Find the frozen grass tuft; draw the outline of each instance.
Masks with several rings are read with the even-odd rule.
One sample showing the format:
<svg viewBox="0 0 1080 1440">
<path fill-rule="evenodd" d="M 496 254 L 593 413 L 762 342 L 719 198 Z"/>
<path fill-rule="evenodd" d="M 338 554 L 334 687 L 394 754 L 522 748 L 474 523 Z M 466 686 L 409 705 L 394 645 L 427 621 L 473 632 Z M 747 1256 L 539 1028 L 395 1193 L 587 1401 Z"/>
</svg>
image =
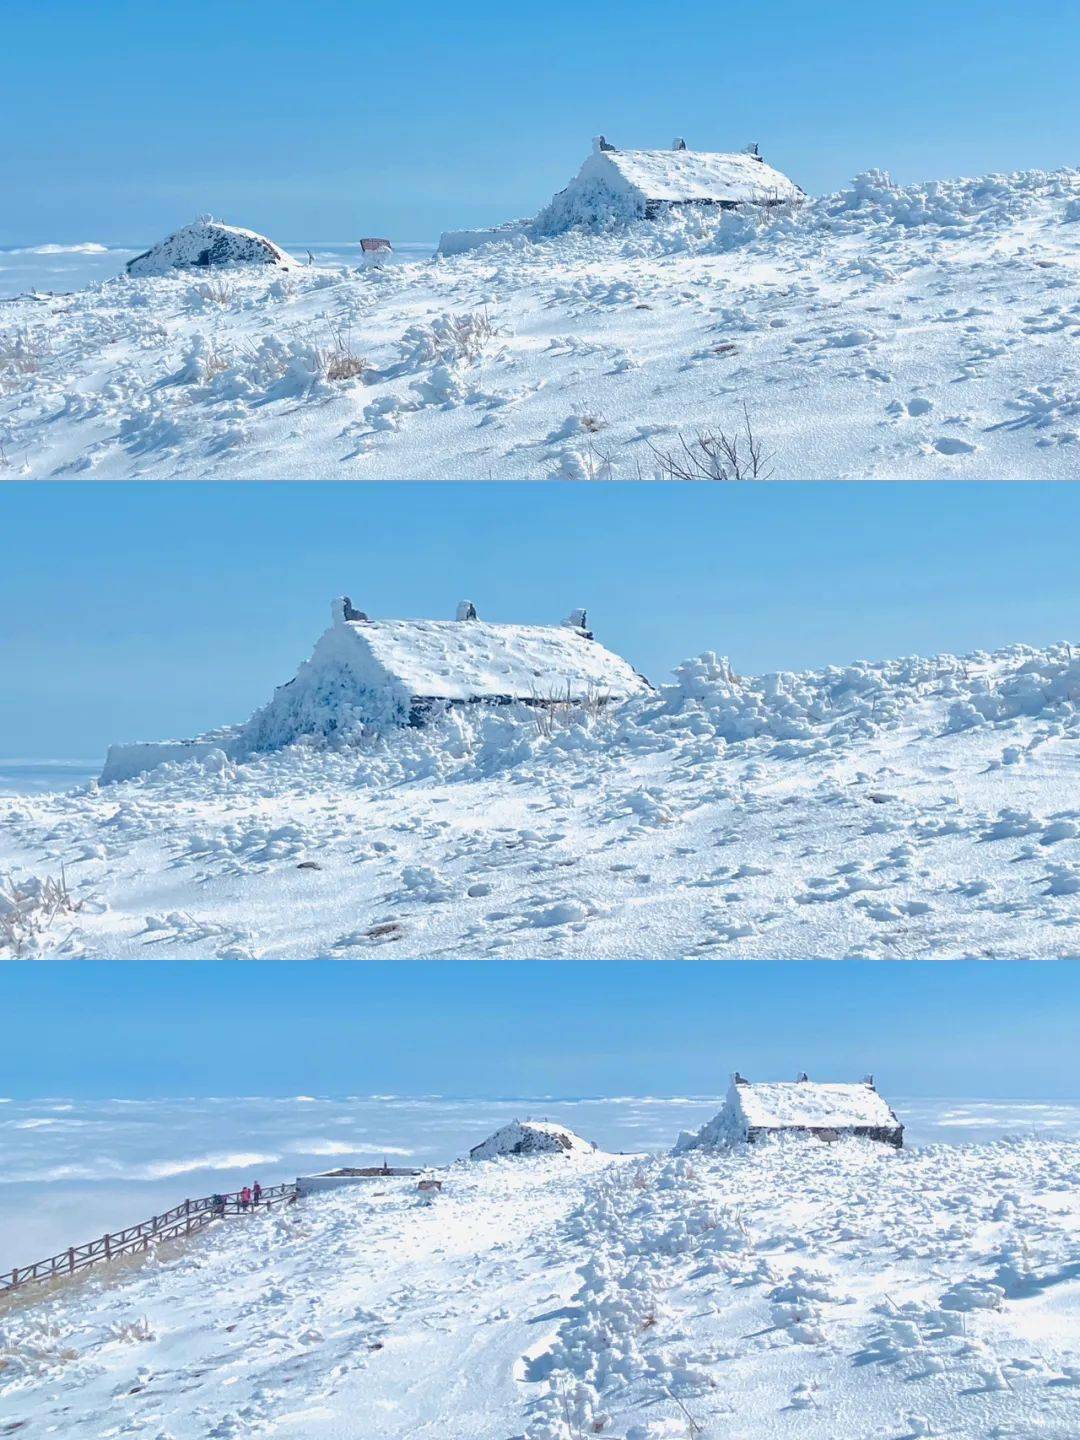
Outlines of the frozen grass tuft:
<svg viewBox="0 0 1080 1440">
<path fill-rule="evenodd" d="M 220 278 L 196 282 L 190 287 L 189 296 L 195 306 L 215 305 L 227 308 L 234 304 L 236 297 L 235 289 Z"/>
<path fill-rule="evenodd" d="M 17 330 L 0 333 L 0 391 L 14 389 L 40 373 L 43 362 L 49 353 L 44 337 L 23 326 Z"/>
<path fill-rule="evenodd" d="M 551 690 L 545 693 L 536 691 L 531 709 L 531 713 L 538 734 L 549 738 L 558 731 L 589 723 L 594 723 L 604 716 L 611 702 L 611 697 L 606 691 L 592 690 L 582 699 L 572 699 L 568 691 Z"/>
<path fill-rule="evenodd" d="M 0 956 L 17 959 L 38 955 L 50 947 L 47 943 L 48 932 L 59 918 L 79 911 L 80 903 L 69 894 L 63 869 L 59 878 L 25 877 L 18 879 L 6 872 L 0 873 Z"/>
<path fill-rule="evenodd" d="M 328 381 L 335 382 L 361 377 L 369 367 L 367 360 L 357 354 L 352 345 L 349 332 L 331 324 L 330 329 L 330 343 L 316 348 L 315 353 L 322 373 Z"/>
</svg>

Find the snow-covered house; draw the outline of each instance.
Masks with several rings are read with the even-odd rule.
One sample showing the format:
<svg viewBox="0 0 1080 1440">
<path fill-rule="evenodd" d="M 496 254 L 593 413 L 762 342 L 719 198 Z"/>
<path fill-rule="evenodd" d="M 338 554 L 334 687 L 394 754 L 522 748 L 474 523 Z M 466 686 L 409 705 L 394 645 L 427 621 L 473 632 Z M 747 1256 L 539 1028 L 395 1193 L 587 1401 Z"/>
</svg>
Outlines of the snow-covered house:
<svg viewBox="0 0 1080 1440">
<path fill-rule="evenodd" d="M 859 1083 L 817 1083 L 803 1074 L 794 1082 L 751 1082 L 735 1072 L 722 1110 L 695 1135 L 683 1131 L 675 1148 L 677 1153 L 744 1142 L 752 1143 L 764 1137 L 784 1133 L 803 1133 L 825 1140 L 835 1140 L 848 1135 L 866 1138 L 901 1147 L 904 1126 L 874 1086 L 872 1075 Z"/>
<path fill-rule="evenodd" d="M 612 222 L 655 219 L 674 206 L 688 206 L 728 209 L 749 205 L 773 206 L 803 198 L 801 187 L 763 160 L 755 144 L 735 153 L 693 151 L 679 138 L 667 149 L 620 149 L 599 135 L 576 177 L 531 220 L 512 221 L 490 229 L 445 232 L 440 240 L 439 254 L 452 255 L 496 240 L 523 243 L 579 227 L 602 226 Z"/>
<path fill-rule="evenodd" d="M 448 706 L 519 703 L 542 708 L 571 703 L 608 704 L 649 692 L 652 687 L 629 663 L 594 640 L 584 609 L 576 609 L 558 625 L 519 625 L 481 621 L 472 601 L 459 603 L 455 620 L 371 620 L 345 596 L 332 601 L 332 624 L 316 643 L 311 656 L 249 721 L 191 739 L 118 744 L 110 746 L 100 783 L 123 781 L 167 763 L 201 762 L 220 766 L 255 753 L 278 750 L 306 737 L 333 741 L 391 725 L 423 725 Z"/>
<path fill-rule="evenodd" d="M 668 149 L 621 150 L 599 136 L 575 179 L 550 202 L 534 223 L 539 233 L 557 233 L 571 226 L 612 217 L 653 219 L 673 205 L 692 205 L 731 209 L 745 204 L 774 205 L 799 198 L 803 192 L 789 178 L 763 161 L 755 145 L 736 153 L 690 151 L 680 138 Z"/>
<path fill-rule="evenodd" d="M 167 275 L 177 271 L 256 265 L 266 265 L 290 269 L 296 262 L 274 242 L 256 232 L 226 224 L 208 217 L 201 218 L 173 233 L 147 251 L 127 262 L 126 272 L 134 278 Z"/>
<path fill-rule="evenodd" d="M 482 621 L 471 601 L 460 602 L 455 620 L 369 619 L 344 596 L 332 603 L 332 623 L 300 670 L 244 728 L 244 746 L 253 750 L 272 749 L 303 735 L 327 735 L 360 725 L 421 724 L 446 706 L 518 702 L 539 706 L 588 701 L 620 701 L 651 687 L 626 661 L 594 640 L 580 609 L 558 625 L 518 625 Z"/>
<path fill-rule="evenodd" d="M 483 1160 L 507 1156 L 528 1156 L 540 1154 L 560 1154 L 568 1157 L 575 1154 L 592 1154 L 596 1148 L 594 1144 L 584 1140 L 567 1127 L 547 1120 L 514 1120 L 497 1131 L 482 1143 L 471 1148 L 469 1154 L 470 1160 Z"/>
</svg>

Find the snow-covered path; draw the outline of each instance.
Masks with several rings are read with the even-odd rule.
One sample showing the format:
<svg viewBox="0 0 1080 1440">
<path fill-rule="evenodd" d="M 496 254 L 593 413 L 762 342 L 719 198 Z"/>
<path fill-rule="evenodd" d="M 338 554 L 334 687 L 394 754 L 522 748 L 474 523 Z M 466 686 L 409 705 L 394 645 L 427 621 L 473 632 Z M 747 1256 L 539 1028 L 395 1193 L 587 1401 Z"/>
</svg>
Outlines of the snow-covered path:
<svg viewBox="0 0 1080 1440">
<path fill-rule="evenodd" d="M 274 275 L 233 272 L 214 278 L 116 279 L 70 295 L 5 304 L 0 333 L 0 478 L 92 477 L 434 479 L 651 478 L 664 472 L 661 456 L 702 431 L 738 429 L 745 404 L 777 478 L 1080 478 L 1080 397 L 1074 369 L 1080 310 L 1080 170 L 894 186 L 876 171 L 790 214 L 709 216 L 694 211 L 664 223 L 491 246 L 440 260 L 362 272 L 318 267 Z M 349 357 L 365 362 L 362 374 L 338 375 Z"/>
<path fill-rule="evenodd" d="M 445 1173 L 446 1189 L 428 1206 L 406 1180 L 309 1200 L 280 1215 L 223 1225 L 179 1252 L 14 1305 L 0 1319 L 0 1433 L 96 1439 L 123 1433 L 186 1440 L 245 1435 L 364 1440 L 430 1436 L 434 1440 L 574 1440 L 596 1433 L 617 1440 L 683 1440 L 688 1434 L 758 1440 L 890 1440 L 937 1434 L 956 1440 L 1072 1440 L 1080 1370 L 1077 1143 L 1030 1141 L 898 1152 L 865 1142 L 798 1141 L 677 1160 L 595 1156 L 457 1164 Z"/>
<path fill-rule="evenodd" d="M 235 763 L 218 750 L 201 763 L 165 765 L 138 779 L 66 794 L 0 798 L 0 865 L 21 885 L 64 870 L 77 907 L 25 941 L 25 952 L 123 957 L 579 957 L 586 958 L 1067 956 L 1080 950 L 1080 661 L 1062 647 L 844 667 L 803 675 L 739 678 L 712 656 L 680 666 L 675 686 L 602 715 L 574 712 L 555 721 L 506 708 L 453 711 L 437 724 L 327 749 L 297 744 Z"/>
<path fill-rule="evenodd" d="M 542 1250 L 599 1163 L 587 1158 L 570 1179 L 553 1166 L 457 1171 L 449 1191 L 429 1205 L 418 1196 L 415 1180 L 373 1181 L 360 1192 L 316 1197 L 284 1211 L 220 1225 L 202 1240 L 142 1264 L 88 1280 L 80 1294 L 19 1302 L 6 1322 L 0 1374 L 0 1410 L 32 1418 L 29 1434 L 46 1433 L 59 1422 L 68 1433 L 101 1437 L 114 1432 L 116 1397 L 123 1395 L 129 1433 L 224 1437 L 261 1433 L 343 1439 L 359 1433 L 389 1437 L 462 1435 L 481 1440 L 505 1440 L 519 1422 L 521 1401 L 516 1371 L 521 1353 L 556 1324 L 542 1319 L 545 1308 L 558 1308 L 574 1288 L 574 1260 Z M 77 1391 L 78 1423 L 73 1426 L 73 1390 Z"/>
</svg>

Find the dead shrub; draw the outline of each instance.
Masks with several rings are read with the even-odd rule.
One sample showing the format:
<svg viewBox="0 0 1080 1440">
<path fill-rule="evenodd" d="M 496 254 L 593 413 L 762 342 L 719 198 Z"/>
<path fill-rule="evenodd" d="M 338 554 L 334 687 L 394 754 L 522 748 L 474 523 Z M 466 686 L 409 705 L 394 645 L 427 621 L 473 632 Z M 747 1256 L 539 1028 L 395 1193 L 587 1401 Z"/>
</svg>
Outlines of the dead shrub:
<svg viewBox="0 0 1080 1440">
<path fill-rule="evenodd" d="M 692 440 L 680 434 L 678 449 L 663 451 L 651 441 L 646 441 L 655 458 L 662 478 L 672 480 L 705 480 L 722 481 L 767 480 L 772 474 L 771 457 L 753 428 L 748 408 L 744 403 L 742 428 L 732 432 L 721 429 L 699 431 Z"/>
</svg>

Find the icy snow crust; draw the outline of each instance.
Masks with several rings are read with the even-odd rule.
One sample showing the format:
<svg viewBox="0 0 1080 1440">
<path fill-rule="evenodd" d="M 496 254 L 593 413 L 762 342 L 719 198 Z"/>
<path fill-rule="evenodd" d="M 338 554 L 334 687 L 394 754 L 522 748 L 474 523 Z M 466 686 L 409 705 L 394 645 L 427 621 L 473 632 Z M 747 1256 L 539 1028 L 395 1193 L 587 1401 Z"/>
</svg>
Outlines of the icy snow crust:
<svg viewBox="0 0 1080 1440">
<path fill-rule="evenodd" d="M 674 684 L 617 706 L 541 710 L 515 705 L 454 708 L 421 728 L 322 723 L 334 708 L 318 707 L 312 738 L 238 761 L 221 748 L 114 785 L 0 798 L 0 866 L 18 882 L 64 873 L 76 910 L 36 937 L 41 952 L 93 956 L 363 956 L 636 958 L 874 956 L 1073 956 L 1080 952 L 1080 657 L 1069 645 L 1038 649 L 1016 645 L 991 654 L 870 662 L 812 672 L 741 677 L 714 654 L 678 666 Z"/>
<path fill-rule="evenodd" d="M 1080 171 L 1068 169 L 899 186 L 873 171 L 836 194 L 795 204 L 720 213 L 687 205 L 652 223 L 581 207 L 568 232 L 534 240 L 519 226 L 501 240 L 446 259 L 361 272 L 319 267 L 239 267 L 208 281 L 185 275 L 116 279 L 68 296 L 5 305 L 1 351 L 14 357 L 0 373 L 0 441 L 8 476 L 426 479 L 650 478 L 663 470 L 659 457 L 699 431 L 736 428 L 746 404 L 777 478 L 1080 478 L 1080 396 L 1074 355 L 1080 330 Z M 334 362 L 342 343 L 368 367 L 343 379 Z"/>
<path fill-rule="evenodd" d="M 517 1157 L 544 1154 L 557 1154 L 566 1157 L 594 1152 L 595 1146 L 579 1137 L 566 1127 L 556 1122 L 531 1120 L 523 1122 L 514 1120 L 497 1131 L 485 1141 L 470 1150 L 470 1159 L 477 1161 L 513 1156 Z"/>
<path fill-rule="evenodd" d="M 869 1142 L 789 1139 L 720 1154 L 651 1159 L 581 1155 L 572 1166 L 554 1156 L 454 1165 L 431 1203 L 420 1203 L 414 1182 L 390 1180 L 235 1222 L 223 1222 L 184 1246 L 11 1306 L 0 1319 L 0 1422 L 29 1437 L 60 1432 L 74 1440 L 96 1440 L 115 1426 L 119 1396 L 128 1427 L 185 1440 L 267 1433 L 324 1440 L 406 1440 L 428 1434 L 472 1440 L 573 1440 L 596 1433 L 617 1440 L 685 1440 L 688 1414 L 702 1434 L 753 1440 L 858 1440 L 939 1435 L 955 1440 L 1073 1440 L 1080 1373 L 1080 1284 L 1076 1264 L 1080 1145 L 1037 1140 L 896 1152 Z"/>
<path fill-rule="evenodd" d="M 272 265 L 287 269 L 294 268 L 295 261 L 272 241 L 256 232 L 208 219 L 202 219 L 182 228 L 144 253 L 128 261 L 126 267 L 128 275 L 138 278 L 167 275 L 176 270 L 205 269 L 252 265 Z"/>
<path fill-rule="evenodd" d="M 58 793 L 0 797 L 0 868 L 20 877 L 65 874 L 78 910 L 38 939 L 44 952 L 143 957 L 273 956 L 784 957 L 1067 956 L 1080 952 L 1080 653 L 1064 645 L 839 666 L 813 672 L 741 677 L 714 654 L 681 665 L 671 686 L 620 705 L 539 711 L 517 705 L 455 708 L 423 728 L 321 724 L 309 741 L 238 761 L 220 749 L 125 782 Z"/>
<path fill-rule="evenodd" d="M 897 1129 L 897 1118 L 883 1097 L 867 1084 L 803 1082 L 759 1082 L 731 1085 L 724 1106 L 696 1135 L 682 1134 L 677 1145 L 678 1152 L 737 1143 L 745 1140 L 750 1129 L 774 1130 L 792 1126 L 842 1130 L 857 1127 Z"/>
</svg>

